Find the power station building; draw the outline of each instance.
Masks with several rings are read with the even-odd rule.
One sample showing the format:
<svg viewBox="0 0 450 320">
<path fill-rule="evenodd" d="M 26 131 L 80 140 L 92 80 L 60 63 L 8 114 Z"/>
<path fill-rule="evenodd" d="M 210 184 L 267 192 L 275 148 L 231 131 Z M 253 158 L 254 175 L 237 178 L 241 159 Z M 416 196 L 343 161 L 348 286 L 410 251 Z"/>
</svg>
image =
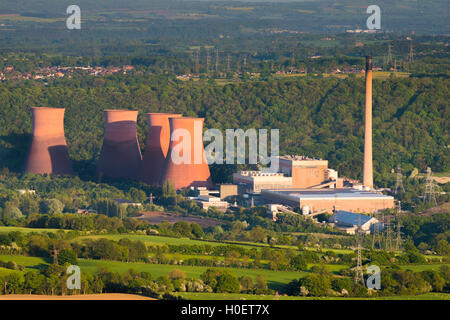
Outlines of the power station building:
<svg viewBox="0 0 450 320">
<path fill-rule="evenodd" d="M 262 171 L 243 171 L 233 174 L 233 182 L 241 186 L 242 190 L 249 193 L 259 193 L 265 189 L 276 189 L 303 188 L 322 188 L 343 187 L 343 179 L 338 178 L 338 172 L 328 168 L 328 160 L 316 159 L 303 156 L 294 156 L 288 155 L 278 157 L 279 165 L 279 171 L 275 173 Z"/>
<path fill-rule="evenodd" d="M 274 190 L 262 190 L 261 195 L 266 203 L 274 203 L 286 205 L 295 208 L 301 208 L 303 212 L 310 212 L 326 211 L 331 212 L 335 210 L 341 210 L 359 213 L 372 213 L 381 210 L 394 208 L 394 198 L 377 192 L 360 190 L 349 188 L 339 188 L 335 189 L 296 189 Z"/>
<path fill-rule="evenodd" d="M 363 233 L 367 234 L 376 229 L 380 230 L 382 227 L 382 223 L 375 218 L 367 215 L 355 213 L 350 212 L 342 210 L 338 210 L 329 218 L 328 222 L 335 224 L 338 229 L 345 232 L 349 234 L 355 234 L 358 229 Z"/>
</svg>

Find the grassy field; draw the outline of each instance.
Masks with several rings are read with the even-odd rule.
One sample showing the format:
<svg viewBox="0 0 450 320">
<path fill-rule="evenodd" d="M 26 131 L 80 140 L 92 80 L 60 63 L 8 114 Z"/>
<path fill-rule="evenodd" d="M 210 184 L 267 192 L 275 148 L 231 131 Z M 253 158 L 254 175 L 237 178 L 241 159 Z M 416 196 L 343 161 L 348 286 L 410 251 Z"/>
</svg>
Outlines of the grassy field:
<svg viewBox="0 0 450 320">
<path fill-rule="evenodd" d="M 0 266 L 0 277 L 3 276 L 8 275 L 12 273 L 17 273 L 21 274 L 21 272 L 19 271 L 9 269 L 5 268 L 1 268 Z"/>
<path fill-rule="evenodd" d="M 10 261 L 14 261 L 19 265 L 21 265 L 28 268 L 35 268 L 39 266 L 39 265 L 48 264 L 52 262 L 51 259 L 47 259 L 38 257 L 31 257 L 19 255 L 0 255 L 0 261 L 8 262 Z"/>
<path fill-rule="evenodd" d="M 124 273 L 130 269 L 133 269 L 139 272 L 146 271 L 151 273 L 154 278 L 165 275 L 175 269 L 183 270 L 189 278 L 199 278 L 202 273 L 209 267 L 187 266 L 180 266 L 156 264 L 136 263 L 132 263 L 113 261 L 97 260 L 79 259 L 78 264 L 83 272 L 94 273 L 100 267 L 105 267 L 114 272 Z M 305 272 L 276 271 L 261 269 L 250 269 L 226 268 L 234 273 L 235 276 L 240 277 L 246 275 L 254 278 L 258 275 L 264 275 L 270 288 L 277 290 L 294 279 L 300 278 L 306 274 Z M 14 261 L 18 264 L 24 266 L 29 269 L 37 269 L 38 267 L 51 262 L 49 259 L 16 255 L 0 255 L 0 260 L 5 262 Z"/>
<path fill-rule="evenodd" d="M 99 266 L 107 267 L 112 271 L 122 273 L 132 268 L 133 269 L 140 272 L 145 271 L 150 272 L 154 278 L 164 275 L 166 275 L 174 269 L 179 269 L 186 273 L 187 277 L 195 278 L 199 278 L 202 273 L 206 271 L 209 267 L 189 266 L 181 266 L 140 263 L 131 263 L 111 261 L 89 260 L 80 259 L 79 264 L 82 271 L 86 271 L 91 273 L 96 271 Z M 258 275 L 264 275 L 270 288 L 278 291 L 284 285 L 295 279 L 302 277 L 307 273 L 303 272 L 273 271 L 272 270 L 256 269 L 226 268 L 226 270 L 232 271 L 235 276 L 239 277 L 247 275 L 254 278 Z"/>
<path fill-rule="evenodd" d="M 370 298 L 354 298 L 332 297 L 301 297 L 285 296 L 263 295 L 234 294 L 214 293 L 196 293 L 190 292 L 188 293 L 176 293 L 174 294 L 189 300 L 450 300 L 450 294 L 438 293 L 430 293 L 414 296 L 393 296 Z"/>
<path fill-rule="evenodd" d="M 96 235 L 82 236 L 77 238 L 76 240 L 89 239 L 99 239 L 103 238 L 116 241 L 125 238 L 132 240 L 139 240 L 149 245 L 162 245 L 166 244 L 175 245 L 207 245 L 216 246 L 225 245 L 224 243 L 203 241 L 186 238 L 177 238 L 160 236 L 146 235 L 122 234 L 114 234 L 110 235 Z"/>
<path fill-rule="evenodd" d="M 37 228 L 28 228 L 22 227 L 0 226 L 0 233 L 7 233 L 15 231 L 19 231 L 25 234 L 31 233 L 34 232 L 39 233 L 54 232 L 54 233 L 59 231 L 62 229 L 49 229 L 41 228 L 43 229 Z M 66 231 L 68 230 L 64 230 L 62 231 Z"/>
<path fill-rule="evenodd" d="M 421 265 L 419 264 L 417 265 L 412 264 L 408 265 L 400 265 L 401 268 L 405 270 L 410 270 L 416 272 L 420 272 L 426 270 L 430 270 L 439 271 L 439 269 L 442 265 L 446 265 L 444 264 L 425 264 Z"/>
<path fill-rule="evenodd" d="M 59 21 L 63 21 L 66 19 L 62 18 L 45 18 L 26 16 L 22 16 L 18 14 L 0 14 L 0 20 L 20 21 L 25 22 L 34 22 L 51 23 Z"/>
<path fill-rule="evenodd" d="M 140 272 L 145 271 L 151 273 L 154 278 L 166 275 L 174 269 L 182 270 L 190 278 L 197 278 L 208 269 L 208 267 L 192 266 L 181 266 L 139 263 L 135 262 L 131 263 L 114 261 L 79 259 L 78 264 L 83 272 L 93 273 L 97 271 L 99 267 L 104 267 L 114 272 L 123 273 L 131 269 Z M 305 276 L 308 272 L 275 271 L 263 269 L 226 268 L 226 270 L 231 270 L 236 277 L 247 276 L 254 278 L 259 275 L 263 275 L 267 280 L 269 288 L 279 291 L 288 283 L 292 280 Z M 26 269 L 37 269 L 43 265 L 51 263 L 51 259 L 47 259 L 35 257 L 29 257 L 17 255 L 0 255 L 0 260 L 5 262 L 14 261 L 18 264 L 26 267 Z M 184 297 L 190 299 L 225 299 L 229 300 L 245 298 L 246 299 L 251 299 L 272 300 L 275 296 L 232 295 L 224 295 L 201 293 L 180 293 L 180 295 L 189 295 Z M 450 295 L 429 294 L 421 296 L 389 297 L 376 298 L 379 299 L 438 299 L 449 299 Z M 442 264 L 434 264 L 432 265 L 410 265 L 400 266 L 404 269 L 409 269 L 414 271 L 433 270 L 438 270 Z M 332 273 L 346 267 L 343 265 L 331 265 L 325 265 Z M 0 276 L 14 272 L 21 273 L 20 271 L 15 271 L 3 268 L 0 268 Z M 307 299 L 299 297 L 284 297 L 280 296 L 279 299 L 287 299 L 291 300 L 300 299 Z M 331 299 L 344 299 L 336 297 Z M 309 268 L 313 265 L 308 265 Z"/>
</svg>

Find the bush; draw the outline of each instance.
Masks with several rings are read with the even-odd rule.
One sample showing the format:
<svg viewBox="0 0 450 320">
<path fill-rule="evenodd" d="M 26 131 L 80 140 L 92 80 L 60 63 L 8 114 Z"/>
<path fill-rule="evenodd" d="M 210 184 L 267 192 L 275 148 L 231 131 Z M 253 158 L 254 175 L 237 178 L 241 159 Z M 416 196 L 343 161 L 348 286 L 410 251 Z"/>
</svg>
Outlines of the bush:
<svg viewBox="0 0 450 320">
<path fill-rule="evenodd" d="M 22 218 L 22 213 L 19 208 L 13 206 L 9 206 L 4 209 L 2 216 L 5 219 L 9 219 L 16 220 Z"/>
<path fill-rule="evenodd" d="M 52 215 L 60 213 L 62 213 L 64 206 L 62 202 L 57 199 L 47 199 L 49 200 L 45 200 L 40 203 L 40 207 L 43 214 L 44 213 Z"/>
<path fill-rule="evenodd" d="M 223 274 L 218 277 L 217 278 L 217 284 L 215 290 L 216 292 L 225 293 L 239 293 L 240 289 L 240 287 L 239 282 L 237 278 L 230 274 Z"/>
<path fill-rule="evenodd" d="M 61 265 L 68 263 L 71 265 L 76 265 L 77 263 L 77 257 L 74 251 L 70 249 L 62 249 L 58 254 L 57 258 L 58 260 L 58 264 Z"/>
</svg>

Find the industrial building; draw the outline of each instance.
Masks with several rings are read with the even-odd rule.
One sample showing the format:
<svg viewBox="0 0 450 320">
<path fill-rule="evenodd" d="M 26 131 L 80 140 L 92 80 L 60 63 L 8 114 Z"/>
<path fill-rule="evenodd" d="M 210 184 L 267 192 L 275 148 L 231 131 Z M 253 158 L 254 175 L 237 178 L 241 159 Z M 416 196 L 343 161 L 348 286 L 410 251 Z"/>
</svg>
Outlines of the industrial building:
<svg viewBox="0 0 450 320">
<path fill-rule="evenodd" d="M 98 173 L 113 178 L 137 179 L 138 175 L 138 171 L 141 165 L 142 157 L 137 137 L 136 124 L 138 111 L 124 110 L 105 110 L 105 132 L 104 139 L 97 167 Z"/>
<path fill-rule="evenodd" d="M 219 187 L 219 194 L 221 199 L 225 199 L 229 197 L 236 196 L 238 195 L 238 186 L 234 184 L 221 184 Z"/>
<path fill-rule="evenodd" d="M 362 232 L 367 234 L 376 228 L 379 228 L 381 223 L 375 218 L 367 215 L 350 212 L 342 210 L 338 210 L 329 218 L 328 222 L 336 225 L 340 230 L 350 234 L 355 234 L 358 229 Z"/>
<path fill-rule="evenodd" d="M 233 174 L 233 182 L 242 186 L 244 191 L 250 193 L 259 193 L 263 190 L 268 189 L 311 188 L 330 188 L 343 186 L 343 179 L 338 178 L 338 172 L 328 168 L 328 160 L 315 159 L 304 156 L 294 156 L 288 155 L 278 157 L 279 165 L 279 172 L 275 173 L 271 172 L 257 171 L 243 171 Z"/>
<path fill-rule="evenodd" d="M 73 174 L 72 163 L 69 156 L 67 145 L 64 133 L 64 119 L 65 109 L 60 108 L 32 107 L 32 119 L 33 123 L 32 132 L 32 139 L 25 165 L 25 172 L 40 174 L 46 174 L 69 175 Z"/>
<path fill-rule="evenodd" d="M 219 197 L 215 197 L 210 195 L 199 195 L 196 200 L 200 207 L 206 210 L 207 210 L 211 207 L 216 207 L 214 208 L 226 210 L 230 205 L 227 201 L 222 201 Z"/>
<path fill-rule="evenodd" d="M 147 117 L 149 126 L 142 166 L 140 172 L 140 180 L 148 184 L 155 185 L 160 184 L 162 177 L 164 165 L 168 151 L 170 142 L 170 129 L 169 118 L 177 117 L 181 117 L 181 114 L 163 113 L 147 113 Z"/>
<path fill-rule="evenodd" d="M 337 189 L 296 189 L 274 190 L 262 190 L 261 195 L 266 203 L 273 203 L 286 205 L 295 208 L 301 208 L 304 213 L 306 211 L 311 213 L 321 211 L 326 211 L 331 212 L 334 210 L 343 210 L 352 212 L 367 213 L 372 213 L 380 210 L 394 208 L 394 197 L 388 196 L 372 191 L 359 190 L 350 188 L 339 188 Z"/>
</svg>

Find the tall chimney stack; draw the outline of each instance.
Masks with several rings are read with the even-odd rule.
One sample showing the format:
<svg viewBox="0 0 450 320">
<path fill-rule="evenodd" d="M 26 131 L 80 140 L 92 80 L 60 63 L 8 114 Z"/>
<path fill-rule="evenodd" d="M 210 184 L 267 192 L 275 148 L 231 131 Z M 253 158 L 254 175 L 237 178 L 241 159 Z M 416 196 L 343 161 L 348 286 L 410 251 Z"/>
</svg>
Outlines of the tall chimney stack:
<svg viewBox="0 0 450 320">
<path fill-rule="evenodd" d="M 373 172 L 372 139 L 372 56 L 366 56 L 366 67 L 365 71 L 366 79 L 366 86 L 365 109 L 365 132 L 364 155 L 363 185 L 373 190 Z"/>
</svg>

